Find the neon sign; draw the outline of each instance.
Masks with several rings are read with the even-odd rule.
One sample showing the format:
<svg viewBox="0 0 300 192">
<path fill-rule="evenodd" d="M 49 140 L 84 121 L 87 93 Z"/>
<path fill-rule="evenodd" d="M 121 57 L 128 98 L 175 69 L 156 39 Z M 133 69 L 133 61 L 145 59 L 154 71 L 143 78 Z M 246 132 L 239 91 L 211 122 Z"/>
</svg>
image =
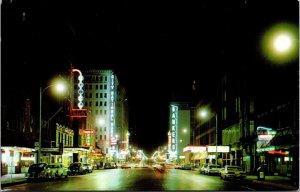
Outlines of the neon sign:
<svg viewBox="0 0 300 192">
<path fill-rule="evenodd" d="M 177 130 L 178 126 L 177 124 L 178 110 L 178 106 L 171 105 L 171 150 L 172 152 L 176 152 L 177 148 Z"/>
<path fill-rule="evenodd" d="M 114 122 L 115 118 L 115 94 L 114 96 L 115 88 L 115 83 L 114 85 L 115 79 L 114 74 L 111 74 L 111 80 L 110 93 L 111 91 L 110 98 L 111 102 L 109 103 L 111 103 L 110 110 L 110 134 L 111 138 L 114 138 L 114 126 L 115 120 Z"/>
<path fill-rule="evenodd" d="M 78 88 L 78 101 L 79 101 L 77 105 L 80 108 L 78 109 L 82 109 L 84 105 L 83 102 L 83 96 L 84 92 L 83 87 L 84 85 L 82 81 L 83 81 L 84 77 L 82 75 L 81 71 L 77 69 L 73 69 L 72 72 L 77 72 L 79 73 L 78 80 L 79 81 L 78 86 L 79 90 Z"/>
</svg>

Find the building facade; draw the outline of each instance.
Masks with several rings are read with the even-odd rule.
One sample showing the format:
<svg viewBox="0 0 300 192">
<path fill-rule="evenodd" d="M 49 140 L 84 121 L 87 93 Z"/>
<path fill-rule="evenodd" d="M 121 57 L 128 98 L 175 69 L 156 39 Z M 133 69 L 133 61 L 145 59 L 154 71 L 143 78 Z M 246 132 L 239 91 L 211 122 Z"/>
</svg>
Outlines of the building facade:
<svg viewBox="0 0 300 192">
<path fill-rule="evenodd" d="M 116 157 L 119 149 L 124 149 L 127 141 L 128 143 L 128 116 L 125 89 L 120 85 L 117 77 L 113 70 L 83 70 L 84 82 L 84 101 L 83 99 L 84 104 L 83 109 L 87 110 L 86 129 L 81 131 L 86 133 L 80 136 L 79 137 L 82 143 L 81 145 L 87 144 L 87 142 L 90 142 L 90 146 L 101 150 L 102 153 L 106 154 L 106 157 L 111 159 Z M 79 95 L 76 91 L 74 98 L 75 98 Z M 73 87 L 76 88 L 76 81 Z M 90 135 L 88 139 L 87 133 Z M 85 142 L 82 141 L 85 137 Z"/>
<path fill-rule="evenodd" d="M 168 142 L 169 158 L 171 162 L 183 163 L 185 158 L 183 150 L 186 146 L 190 144 L 191 140 L 191 111 L 190 104 L 188 103 L 177 103 L 173 102 L 175 103 L 171 103 L 169 109 L 170 109 L 169 124 Z"/>
</svg>

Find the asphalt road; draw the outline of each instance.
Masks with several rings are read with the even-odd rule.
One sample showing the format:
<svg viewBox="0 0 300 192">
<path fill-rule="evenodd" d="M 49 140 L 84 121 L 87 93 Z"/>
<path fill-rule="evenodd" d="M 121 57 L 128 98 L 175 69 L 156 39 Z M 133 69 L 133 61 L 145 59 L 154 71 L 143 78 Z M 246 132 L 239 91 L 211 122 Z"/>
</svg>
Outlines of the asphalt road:
<svg viewBox="0 0 300 192">
<path fill-rule="evenodd" d="M 22 184 L 5 188 L 4 191 L 14 190 L 35 191 L 68 191 L 101 190 L 105 191 L 110 190 L 125 190 L 145 191 L 152 190 L 150 191 L 173 190 L 208 190 L 219 191 L 217 190 L 226 191 L 246 191 L 257 190 L 270 191 L 281 190 L 279 189 L 275 189 L 269 186 L 260 185 L 245 181 L 246 182 L 236 181 L 227 181 L 221 180 L 219 176 L 212 176 L 202 175 L 193 171 L 185 170 L 169 169 L 163 172 L 160 172 L 154 169 L 148 168 L 130 168 L 128 169 L 117 169 L 97 170 L 90 174 L 71 176 L 69 178 L 51 181 L 41 181 Z"/>
</svg>

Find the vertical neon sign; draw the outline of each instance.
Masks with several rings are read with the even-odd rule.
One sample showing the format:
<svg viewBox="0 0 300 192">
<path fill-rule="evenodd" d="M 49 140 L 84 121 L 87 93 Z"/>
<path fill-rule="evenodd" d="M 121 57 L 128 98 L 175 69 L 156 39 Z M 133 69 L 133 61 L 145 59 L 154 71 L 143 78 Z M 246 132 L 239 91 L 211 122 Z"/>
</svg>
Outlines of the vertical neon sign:
<svg viewBox="0 0 300 192">
<path fill-rule="evenodd" d="M 82 81 L 83 81 L 84 77 L 82 75 L 81 71 L 77 69 L 73 69 L 72 72 L 77 72 L 79 73 L 78 80 L 79 81 L 78 84 L 78 102 L 77 107 L 78 105 L 79 109 L 82 109 L 84 105 L 83 102 L 83 96 L 84 92 L 83 87 L 84 85 Z"/>
<path fill-rule="evenodd" d="M 172 152 L 176 152 L 177 150 L 177 122 L 178 110 L 178 106 L 172 105 L 171 106 L 171 150 Z"/>
<path fill-rule="evenodd" d="M 115 80 L 114 82 L 115 78 L 113 72 L 111 75 L 111 81 L 110 94 L 111 92 L 110 97 L 111 102 L 110 111 L 110 129 L 111 137 L 113 140 L 114 136 L 114 124 L 115 120 L 114 122 L 115 116 L 115 94 L 114 96 L 115 88 Z"/>
</svg>

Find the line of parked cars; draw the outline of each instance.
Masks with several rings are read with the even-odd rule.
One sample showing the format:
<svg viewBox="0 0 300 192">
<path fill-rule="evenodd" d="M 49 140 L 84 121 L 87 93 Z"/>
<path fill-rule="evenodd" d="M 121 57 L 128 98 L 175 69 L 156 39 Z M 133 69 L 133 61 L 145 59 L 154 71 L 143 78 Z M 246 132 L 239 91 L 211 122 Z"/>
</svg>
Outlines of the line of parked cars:
<svg viewBox="0 0 300 192">
<path fill-rule="evenodd" d="M 75 163 L 71 163 L 69 167 L 67 168 L 62 165 L 62 163 L 53 163 L 49 164 L 45 163 L 40 163 L 32 164 L 29 168 L 27 173 L 25 173 L 25 177 L 28 181 L 38 179 L 51 179 L 62 178 L 66 178 L 70 175 L 80 174 L 84 174 L 93 172 L 93 167 L 89 164 L 85 164 L 78 162 L 73 162 Z"/>
<path fill-rule="evenodd" d="M 222 169 L 220 165 L 210 164 L 204 164 L 200 167 L 199 171 L 201 174 L 214 175 L 218 175 L 222 178 L 220 179 L 241 179 L 241 180 L 246 178 L 246 172 L 242 170 L 243 169 L 239 166 L 237 166 L 225 165 Z"/>
<path fill-rule="evenodd" d="M 84 164 L 80 162 L 73 162 L 75 163 L 71 163 L 69 167 L 69 175 L 74 175 L 79 174 L 84 175 L 82 174 L 92 173 L 93 171 L 93 166 L 89 164 Z"/>
<path fill-rule="evenodd" d="M 54 163 L 50 164 L 44 163 L 38 163 L 36 164 L 32 164 L 29 168 L 27 173 L 25 173 L 25 177 L 27 180 L 40 179 L 52 179 L 65 177 L 66 179 L 68 176 L 68 169 L 64 167 L 63 166 L 61 163 Z"/>
</svg>

